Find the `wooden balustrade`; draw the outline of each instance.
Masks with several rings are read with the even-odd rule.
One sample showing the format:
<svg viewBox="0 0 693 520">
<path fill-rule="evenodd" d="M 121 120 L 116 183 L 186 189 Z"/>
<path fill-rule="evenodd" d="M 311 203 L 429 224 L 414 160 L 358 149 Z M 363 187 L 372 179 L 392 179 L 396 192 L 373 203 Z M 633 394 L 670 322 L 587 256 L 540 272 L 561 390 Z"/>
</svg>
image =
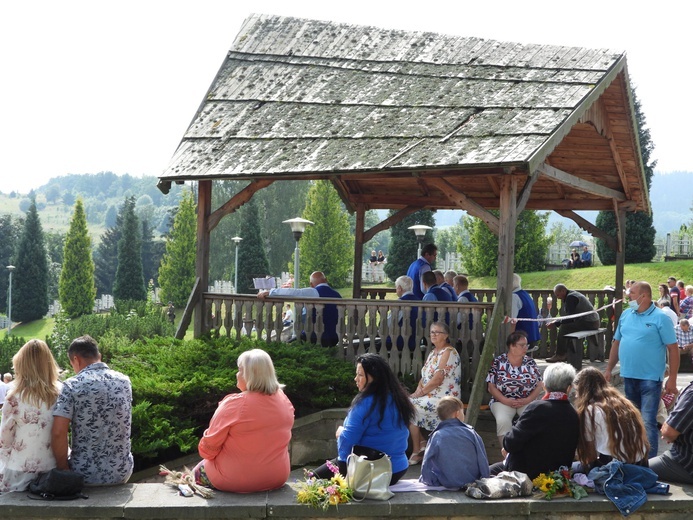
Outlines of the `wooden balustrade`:
<svg viewBox="0 0 693 520">
<path fill-rule="evenodd" d="M 324 330 L 322 316 L 325 305 L 336 305 L 338 313 L 337 335 L 340 339 L 338 354 L 343 359 L 353 361 L 358 355 L 368 352 L 375 352 L 385 358 L 395 373 L 401 376 L 410 375 L 415 379 L 419 378 L 422 367 L 431 348 L 428 326 L 435 315 L 442 321 L 446 316 L 450 326 L 450 340 L 462 354 L 462 398 L 468 399 L 479 358 L 486 325 L 494 305 L 488 303 L 464 304 L 449 302 L 418 302 L 414 305 L 408 301 L 377 299 L 334 299 L 324 298 L 312 299 L 273 297 L 262 301 L 251 295 L 204 293 L 206 314 L 205 319 L 206 328 L 224 336 L 239 338 L 244 334 L 249 335 L 255 330 L 257 337 L 272 341 L 287 341 L 290 337 L 303 338 L 318 342 Z M 282 310 L 286 303 L 293 304 L 294 318 L 293 328 L 285 331 L 282 322 Z M 410 316 L 413 307 L 418 308 L 415 317 Z"/>
<path fill-rule="evenodd" d="M 274 297 L 262 301 L 253 295 L 204 293 L 205 309 L 205 331 L 213 330 L 224 336 L 238 338 L 256 332 L 257 337 L 272 341 L 287 341 L 294 337 L 318 342 L 324 330 L 322 316 L 325 304 L 335 305 L 338 312 L 337 334 L 340 339 L 338 355 L 346 360 L 354 360 L 357 356 L 366 352 L 375 352 L 387 359 L 394 372 L 401 376 L 410 375 L 418 379 L 431 345 L 428 329 L 432 316 L 447 317 L 450 325 L 450 341 L 462 354 L 462 399 L 467 401 L 479 361 L 480 351 L 497 292 L 492 289 L 472 291 L 481 302 L 473 304 L 459 304 L 455 302 L 415 302 L 386 299 L 380 292 L 393 292 L 387 289 L 373 289 L 364 293 L 362 299 L 317 299 Z M 531 290 L 530 294 L 540 315 L 558 317 L 561 305 L 550 290 Z M 554 353 L 557 331 L 542 324 L 539 350 L 534 357 L 546 357 Z M 597 309 L 613 301 L 613 291 L 581 291 Z M 613 309 L 609 307 L 600 312 L 606 331 L 607 356 L 613 335 Z M 282 312 L 286 302 L 293 305 L 293 327 L 285 330 L 282 323 Z M 419 311 L 414 319 L 405 319 L 415 306 Z M 498 354 L 505 350 L 505 341 L 499 341 Z M 549 295 L 553 300 L 551 308 L 546 307 Z M 472 329 L 468 322 L 471 314 Z"/>
</svg>

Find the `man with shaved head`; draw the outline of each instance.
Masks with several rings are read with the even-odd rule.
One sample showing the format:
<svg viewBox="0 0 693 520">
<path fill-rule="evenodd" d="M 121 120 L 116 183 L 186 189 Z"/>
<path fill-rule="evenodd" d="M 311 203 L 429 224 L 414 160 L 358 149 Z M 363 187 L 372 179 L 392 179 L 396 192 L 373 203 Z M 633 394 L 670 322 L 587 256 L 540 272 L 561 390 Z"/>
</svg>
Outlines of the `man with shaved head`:
<svg viewBox="0 0 693 520">
<path fill-rule="evenodd" d="M 657 456 L 659 432 L 657 425 L 657 413 L 661 396 L 662 384 L 667 361 L 667 352 L 669 359 L 669 377 L 665 386 L 666 393 L 677 393 L 676 381 L 679 367 L 679 351 L 674 327 L 669 317 L 652 303 L 652 288 L 647 282 L 636 282 L 631 287 L 629 295 L 628 309 L 624 310 L 619 320 L 612 345 L 605 376 L 609 382 L 616 363 L 620 361 L 620 374 L 624 381 L 626 396 L 640 409 L 645 425 L 650 446 L 650 457 Z"/>
<path fill-rule="evenodd" d="M 326 277 L 323 272 L 316 271 L 311 274 L 310 279 L 310 287 L 306 288 L 276 288 L 258 293 L 258 298 L 263 300 L 267 297 L 278 297 L 285 296 L 299 298 L 341 298 L 341 294 L 328 285 Z M 322 346 L 333 346 L 337 345 L 339 338 L 336 329 L 338 321 L 338 311 L 336 305 L 332 304 L 325 304 L 322 318 L 324 326 L 324 331 L 320 340 Z M 315 320 L 315 309 L 313 312 L 313 320 Z M 316 338 L 311 338 L 311 341 L 315 342 Z"/>
</svg>

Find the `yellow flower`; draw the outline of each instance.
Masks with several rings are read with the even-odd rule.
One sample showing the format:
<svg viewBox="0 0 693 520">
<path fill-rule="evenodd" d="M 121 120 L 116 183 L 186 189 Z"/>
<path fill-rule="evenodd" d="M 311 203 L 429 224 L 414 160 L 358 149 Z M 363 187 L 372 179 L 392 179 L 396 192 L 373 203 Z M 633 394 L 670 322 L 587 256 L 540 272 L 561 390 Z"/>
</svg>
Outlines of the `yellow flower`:
<svg viewBox="0 0 693 520">
<path fill-rule="evenodd" d="M 330 495 L 329 500 L 330 505 L 336 505 L 340 502 L 339 495 L 335 494 L 336 495 Z"/>
<path fill-rule="evenodd" d="M 551 489 L 554 484 L 554 479 L 550 478 L 547 477 L 540 487 L 539 488 L 542 492 L 547 492 Z"/>
<path fill-rule="evenodd" d="M 297 495 L 297 501 L 300 503 L 304 503 L 308 502 L 310 497 L 310 493 L 306 490 L 300 490 Z"/>
<path fill-rule="evenodd" d="M 331 480 L 340 487 L 347 487 L 346 479 L 340 474 L 336 474 Z"/>
</svg>

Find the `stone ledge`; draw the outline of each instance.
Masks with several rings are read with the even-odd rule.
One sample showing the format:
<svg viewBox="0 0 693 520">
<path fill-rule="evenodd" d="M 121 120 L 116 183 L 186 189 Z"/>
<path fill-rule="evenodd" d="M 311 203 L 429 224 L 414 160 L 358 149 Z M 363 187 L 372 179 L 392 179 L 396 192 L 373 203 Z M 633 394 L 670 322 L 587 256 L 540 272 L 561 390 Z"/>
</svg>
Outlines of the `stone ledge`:
<svg viewBox="0 0 693 520">
<path fill-rule="evenodd" d="M 323 512 L 295 503 L 295 480 L 300 473 L 294 471 L 290 482 L 281 489 L 270 492 L 247 494 L 218 493 L 213 499 L 207 500 L 197 497 L 186 498 L 178 496 L 174 488 L 163 484 L 132 484 L 116 487 L 88 488 L 89 499 L 70 501 L 40 501 L 29 499 L 26 493 L 11 493 L 0 496 L 0 508 L 3 518 L 34 520 L 91 519 L 193 519 L 272 518 L 371 518 L 394 519 L 474 518 L 482 519 L 520 517 L 543 519 L 552 516 L 591 518 L 622 518 L 613 504 L 601 495 L 593 494 L 579 501 L 565 498 L 550 501 L 534 498 L 487 501 L 474 500 L 459 492 L 422 492 L 398 493 L 388 502 L 370 501 L 347 504 Z M 637 511 L 638 518 L 665 519 L 677 519 L 688 518 L 693 507 L 693 486 L 672 485 L 670 496 L 649 495 L 647 503 Z"/>
</svg>

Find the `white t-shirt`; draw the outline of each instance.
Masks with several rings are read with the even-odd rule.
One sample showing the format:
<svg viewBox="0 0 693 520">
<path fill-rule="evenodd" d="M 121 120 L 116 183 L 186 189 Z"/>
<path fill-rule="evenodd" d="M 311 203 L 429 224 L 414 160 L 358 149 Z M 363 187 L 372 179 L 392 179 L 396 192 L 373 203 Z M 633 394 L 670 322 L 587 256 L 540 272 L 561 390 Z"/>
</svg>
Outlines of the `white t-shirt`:
<svg viewBox="0 0 693 520">
<path fill-rule="evenodd" d="M 604 412 L 600 406 L 588 405 L 588 415 L 594 408 L 595 427 L 594 436 L 595 448 L 598 454 L 608 455 L 616 458 L 611 452 L 609 448 L 609 438 L 605 415 Z M 586 429 L 585 436 L 588 441 L 592 440 L 592 432 Z M 640 460 L 646 456 L 646 452 L 643 445 L 641 456 L 638 460 Z"/>
<path fill-rule="evenodd" d="M 6 394 L 10 386 L 6 384 L 2 381 L 0 381 L 0 405 L 4 404 Z"/>
</svg>

